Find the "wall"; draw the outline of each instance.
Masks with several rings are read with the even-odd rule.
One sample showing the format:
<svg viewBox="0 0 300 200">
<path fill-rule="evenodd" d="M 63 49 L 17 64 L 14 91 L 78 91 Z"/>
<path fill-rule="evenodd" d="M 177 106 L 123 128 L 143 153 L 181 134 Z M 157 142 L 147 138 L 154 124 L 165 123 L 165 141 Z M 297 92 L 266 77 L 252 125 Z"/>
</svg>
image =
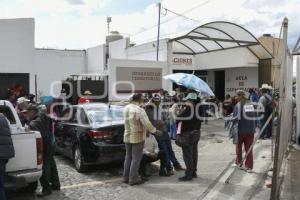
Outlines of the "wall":
<svg viewBox="0 0 300 200">
<path fill-rule="evenodd" d="M 141 60 L 156 61 L 157 59 L 157 45 L 156 41 L 152 41 L 154 42 L 151 42 L 135 46 L 126 49 L 127 59 L 137 60 Z M 159 49 L 159 54 L 158 59 L 163 62 L 167 61 L 167 41 L 165 38 L 164 40 L 160 40 Z"/>
<path fill-rule="evenodd" d="M 274 85 L 274 88 L 278 89 L 280 84 L 280 67 L 282 51 L 282 39 L 271 37 L 273 36 L 262 36 L 257 39 L 262 43 L 262 44 L 274 57 L 274 59 L 272 59 L 271 74 L 267 76 L 271 76 L 271 83 L 275 84 Z"/>
<path fill-rule="evenodd" d="M 126 53 L 125 51 L 129 44 L 129 38 L 126 38 L 112 42 L 109 43 L 109 58 L 118 59 L 126 59 L 127 57 Z"/>
<path fill-rule="evenodd" d="M 5 73 L 29 73 L 32 69 L 34 65 L 33 60 L 34 62 L 34 19 L 28 18 L 22 19 L 0 19 L 0 72 Z M 34 93 L 34 75 L 30 73 L 30 92 Z"/>
<path fill-rule="evenodd" d="M 168 73 L 167 68 L 167 63 L 165 62 L 142 61 L 136 60 L 131 60 L 113 59 L 109 59 L 108 63 L 109 67 L 108 66 L 109 72 L 109 81 L 108 86 L 109 84 L 109 91 L 108 89 L 109 95 L 109 101 L 113 101 L 128 100 L 130 94 L 121 94 L 115 95 L 116 88 L 114 88 L 114 84 L 118 81 L 116 77 L 116 68 L 119 67 L 123 67 L 144 68 L 153 68 L 158 69 L 156 68 L 162 69 L 162 75 L 166 75 Z M 162 82 L 162 88 L 166 88 L 167 84 L 167 81 L 163 79 Z"/>
<path fill-rule="evenodd" d="M 122 59 L 139 60 L 156 61 L 157 52 L 156 47 L 156 41 L 143 44 L 130 47 L 129 46 L 130 41 L 128 37 L 123 39 L 119 40 L 109 43 L 109 50 L 110 58 L 115 59 Z M 165 38 L 164 40 L 160 40 L 159 57 L 159 61 L 167 61 L 167 41 Z"/>
<path fill-rule="evenodd" d="M 229 94 L 234 97 L 236 89 L 242 89 L 247 90 L 251 88 L 258 88 L 258 68 L 248 67 L 249 68 L 244 67 L 246 68 L 236 68 L 226 69 L 225 72 L 225 95 Z"/>
<path fill-rule="evenodd" d="M 35 69 L 30 72 L 37 74 L 38 92 L 39 95 L 51 95 L 51 83 L 58 81 L 65 80 L 69 75 L 82 74 L 86 73 L 86 62 L 85 51 L 79 50 L 58 50 L 40 49 L 36 49 L 35 54 L 35 61 L 34 63 Z M 61 87 L 56 87 L 54 88 L 56 95 L 60 91 Z"/>
<path fill-rule="evenodd" d="M 92 74 L 98 73 L 96 74 L 102 73 L 105 68 L 106 64 L 106 46 L 104 43 L 103 45 L 99 45 L 95 47 L 89 48 L 86 50 L 87 62 L 87 73 Z"/>
<path fill-rule="evenodd" d="M 195 56 L 195 66 L 200 69 L 206 70 L 211 69 L 220 69 L 224 68 L 241 67 L 247 66 L 248 67 L 257 67 L 258 65 L 258 59 L 253 55 L 245 48 L 235 48 L 237 49 L 232 49 L 213 52 L 209 53 L 201 54 Z"/>
</svg>

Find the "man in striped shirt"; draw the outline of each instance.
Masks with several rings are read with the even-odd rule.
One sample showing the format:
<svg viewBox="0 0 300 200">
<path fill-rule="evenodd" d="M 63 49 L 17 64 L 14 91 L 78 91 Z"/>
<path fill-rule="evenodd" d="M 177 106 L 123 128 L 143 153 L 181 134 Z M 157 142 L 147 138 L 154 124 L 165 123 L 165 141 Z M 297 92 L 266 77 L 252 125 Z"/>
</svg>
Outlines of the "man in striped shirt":
<svg viewBox="0 0 300 200">
<path fill-rule="evenodd" d="M 125 129 L 124 136 L 124 141 L 126 149 L 126 155 L 124 165 L 124 182 L 133 185 L 138 185 L 143 183 L 143 180 L 139 176 L 138 169 L 139 171 L 140 163 L 143 153 L 143 149 L 147 131 L 154 134 L 160 134 L 160 132 L 153 126 L 149 120 L 147 115 L 144 109 L 140 107 L 143 102 L 142 94 L 134 94 L 131 98 L 131 103 L 124 108 Z"/>
</svg>

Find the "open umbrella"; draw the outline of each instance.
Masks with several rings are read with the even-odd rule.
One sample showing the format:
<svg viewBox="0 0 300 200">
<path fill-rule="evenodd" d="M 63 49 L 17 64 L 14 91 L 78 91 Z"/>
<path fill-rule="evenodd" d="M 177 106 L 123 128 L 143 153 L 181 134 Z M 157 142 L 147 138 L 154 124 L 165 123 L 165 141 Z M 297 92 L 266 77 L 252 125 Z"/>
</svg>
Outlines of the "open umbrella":
<svg viewBox="0 0 300 200">
<path fill-rule="evenodd" d="M 204 93 L 207 95 L 211 96 L 215 96 L 211 89 L 210 88 L 205 81 L 204 81 L 198 77 L 192 74 L 180 73 L 173 73 L 175 74 L 170 74 L 163 77 L 165 79 L 170 80 L 174 82 L 179 85 L 181 85 L 187 88 L 192 89 L 199 92 Z"/>
</svg>

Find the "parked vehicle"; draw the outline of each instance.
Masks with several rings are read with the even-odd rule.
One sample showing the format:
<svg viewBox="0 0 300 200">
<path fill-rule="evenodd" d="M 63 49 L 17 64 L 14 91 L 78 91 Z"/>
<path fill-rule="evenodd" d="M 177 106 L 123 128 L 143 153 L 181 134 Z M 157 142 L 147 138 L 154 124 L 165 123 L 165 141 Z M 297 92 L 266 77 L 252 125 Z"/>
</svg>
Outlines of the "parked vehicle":
<svg viewBox="0 0 300 200">
<path fill-rule="evenodd" d="M 8 189 L 17 189 L 22 188 L 27 191 L 35 191 L 38 185 L 38 181 L 42 175 L 43 153 L 43 145 L 41 136 L 39 132 L 35 131 L 27 131 L 23 128 L 19 118 L 16 111 L 13 106 L 9 101 L 0 100 L 0 112 L 4 114 L 9 121 L 12 134 L 12 138 L 15 151 L 15 157 L 9 160 L 6 170 L 7 174 L 7 178 L 5 188 Z"/>
<path fill-rule="evenodd" d="M 121 161 L 123 161 L 125 156 L 125 146 L 123 142 L 124 127 L 123 110 L 123 106 L 109 105 L 102 103 L 92 103 L 90 104 L 84 104 L 73 106 L 71 106 L 69 111 L 65 117 L 68 118 L 57 123 L 56 139 L 58 152 L 74 160 L 75 169 L 79 172 L 83 172 L 88 165 L 95 165 Z"/>
</svg>

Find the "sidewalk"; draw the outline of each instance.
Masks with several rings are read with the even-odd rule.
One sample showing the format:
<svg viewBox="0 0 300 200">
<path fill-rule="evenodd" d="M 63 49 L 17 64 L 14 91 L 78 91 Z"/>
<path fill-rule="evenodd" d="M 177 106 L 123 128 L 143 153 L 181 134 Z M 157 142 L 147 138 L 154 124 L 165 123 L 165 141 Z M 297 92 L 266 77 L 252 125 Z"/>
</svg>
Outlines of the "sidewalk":
<svg viewBox="0 0 300 200">
<path fill-rule="evenodd" d="M 183 175 L 183 172 L 176 172 L 175 175 L 167 178 L 156 175 L 152 176 L 148 182 L 143 185 L 135 187 L 128 187 L 119 199 L 134 199 L 153 200 L 164 199 L 169 200 L 174 199 L 183 200 L 187 199 L 200 200 L 209 200 L 213 199 L 217 200 L 232 199 L 240 200 L 253 198 L 259 200 L 269 199 L 269 195 L 270 190 L 263 188 L 266 173 L 271 163 L 271 141 L 267 140 L 261 141 L 255 145 L 255 160 L 254 173 L 250 174 L 240 170 L 237 170 L 229 184 L 225 184 L 225 180 L 233 170 L 231 165 L 235 157 L 235 148 L 232 141 L 228 140 L 227 133 L 223 128 L 223 121 L 220 120 L 211 122 L 207 125 L 203 125 L 201 139 L 199 147 L 198 178 L 190 182 L 183 183 L 176 180 Z M 177 157 L 183 163 L 180 149 L 174 145 Z"/>
<path fill-rule="evenodd" d="M 286 171 L 284 175 L 284 179 L 282 187 L 282 191 L 281 198 L 279 199 L 286 200 L 299 200 L 300 198 L 300 151 L 298 151 L 293 148 L 292 149 L 289 156 L 286 161 Z"/>
</svg>

